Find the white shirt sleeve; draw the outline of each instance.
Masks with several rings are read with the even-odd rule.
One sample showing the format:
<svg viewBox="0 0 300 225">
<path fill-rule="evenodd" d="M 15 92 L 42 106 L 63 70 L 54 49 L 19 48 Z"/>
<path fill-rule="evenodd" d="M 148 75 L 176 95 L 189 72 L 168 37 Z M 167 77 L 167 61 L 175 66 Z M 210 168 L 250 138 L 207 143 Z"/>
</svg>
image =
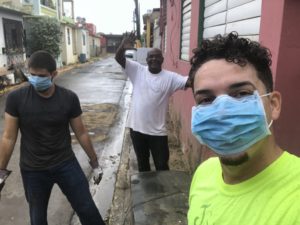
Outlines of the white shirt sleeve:
<svg viewBox="0 0 300 225">
<path fill-rule="evenodd" d="M 127 76 L 128 76 L 132 83 L 134 83 L 136 79 L 137 75 L 138 76 L 140 68 L 141 66 L 143 66 L 138 63 L 134 61 L 126 59 L 125 68 L 124 70 Z"/>
<path fill-rule="evenodd" d="M 185 76 L 172 72 L 172 83 L 171 87 L 172 93 L 176 91 L 181 89 L 181 90 L 185 88 L 186 83 L 188 79 L 188 76 Z"/>
</svg>

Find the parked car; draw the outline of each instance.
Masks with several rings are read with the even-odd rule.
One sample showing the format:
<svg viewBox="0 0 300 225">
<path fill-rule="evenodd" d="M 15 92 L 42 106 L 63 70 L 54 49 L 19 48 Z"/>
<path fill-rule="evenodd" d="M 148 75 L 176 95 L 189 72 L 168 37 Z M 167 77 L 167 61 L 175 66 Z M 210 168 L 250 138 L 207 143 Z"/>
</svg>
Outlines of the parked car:
<svg viewBox="0 0 300 225">
<path fill-rule="evenodd" d="M 136 61 L 137 60 L 136 51 L 137 50 L 126 50 L 125 53 L 125 57 L 132 60 Z"/>
</svg>

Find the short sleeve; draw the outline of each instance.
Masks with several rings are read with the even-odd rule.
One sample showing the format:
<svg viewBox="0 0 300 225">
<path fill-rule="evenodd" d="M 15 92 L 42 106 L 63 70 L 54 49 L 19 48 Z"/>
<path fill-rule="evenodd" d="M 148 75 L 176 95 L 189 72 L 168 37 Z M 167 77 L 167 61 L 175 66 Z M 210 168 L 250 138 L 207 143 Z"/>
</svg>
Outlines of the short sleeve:
<svg viewBox="0 0 300 225">
<path fill-rule="evenodd" d="M 9 93 L 6 100 L 5 111 L 7 113 L 14 117 L 19 117 L 19 112 L 18 107 L 20 103 L 19 101 L 21 98 L 19 96 L 17 91 L 14 91 Z"/>
<path fill-rule="evenodd" d="M 125 70 L 124 70 L 127 76 L 128 76 L 132 83 L 134 83 L 136 79 L 136 77 L 139 73 L 140 67 L 141 67 L 143 66 L 138 63 L 134 61 L 126 59 Z"/>
<path fill-rule="evenodd" d="M 81 115 L 82 114 L 82 110 L 80 104 L 80 102 L 78 96 L 74 93 L 73 92 L 72 99 L 73 97 L 72 102 L 72 104 L 70 112 L 70 118 L 75 118 Z"/>
<path fill-rule="evenodd" d="M 184 76 L 176 73 L 172 73 L 172 90 L 173 92 L 181 89 L 184 89 L 186 85 L 187 79 L 188 81 L 188 76 Z"/>
</svg>

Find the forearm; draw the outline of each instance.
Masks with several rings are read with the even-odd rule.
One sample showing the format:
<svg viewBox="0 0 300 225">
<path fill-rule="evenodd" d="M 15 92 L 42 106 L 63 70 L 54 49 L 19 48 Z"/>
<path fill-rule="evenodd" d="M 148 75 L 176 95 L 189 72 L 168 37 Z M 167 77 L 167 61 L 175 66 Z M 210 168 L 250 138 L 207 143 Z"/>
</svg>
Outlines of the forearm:
<svg viewBox="0 0 300 225">
<path fill-rule="evenodd" d="M 97 155 L 95 151 L 89 136 L 87 132 L 83 132 L 80 136 L 77 136 L 77 138 L 81 146 L 86 153 L 90 160 L 90 163 L 93 168 L 97 166 L 98 166 L 98 162 Z"/>
<path fill-rule="evenodd" d="M 134 47 L 135 41 L 135 37 L 134 32 L 131 32 L 128 37 L 127 35 L 122 41 L 116 52 L 115 58 L 118 63 L 119 63 L 124 69 L 126 64 L 125 51 L 128 49 L 133 49 Z"/>
<path fill-rule="evenodd" d="M 11 157 L 14 147 L 16 141 L 13 139 L 9 139 L 3 136 L 1 141 L 0 148 L 0 169 L 6 169 L 9 161 Z"/>
<path fill-rule="evenodd" d="M 9 161 L 11 157 L 15 143 L 15 141 L 10 139 L 5 138 L 5 136 L 3 136 L 1 141 L 0 148 L 0 198 L 1 196 L 1 192 L 5 184 L 5 181 L 11 172 L 12 171 L 10 171 L 6 169 Z"/>
<path fill-rule="evenodd" d="M 80 144 L 90 159 L 90 162 L 89 162 L 93 170 L 93 176 L 94 184 L 99 184 L 101 180 L 103 175 L 103 171 L 101 167 L 99 165 L 97 156 L 94 149 L 91 141 L 87 132 L 85 132 L 78 136 L 77 138 Z"/>
<path fill-rule="evenodd" d="M 125 54 L 126 48 L 125 50 L 124 45 L 122 42 L 116 52 L 115 59 L 123 68 L 125 68 L 126 58 L 125 59 Z"/>
<path fill-rule="evenodd" d="M 185 89 L 186 91 L 187 88 L 191 88 L 192 87 L 190 78 L 188 78 L 186 82 L 184 90 Z"/>
</svg>

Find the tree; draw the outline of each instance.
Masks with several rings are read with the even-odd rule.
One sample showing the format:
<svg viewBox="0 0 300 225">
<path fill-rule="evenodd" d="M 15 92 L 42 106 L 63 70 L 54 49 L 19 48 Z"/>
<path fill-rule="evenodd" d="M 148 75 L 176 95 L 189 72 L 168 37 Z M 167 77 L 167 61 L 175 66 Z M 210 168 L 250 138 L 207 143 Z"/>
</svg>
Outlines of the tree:
<svg viewBox="0 0 300 225">
<path fill-rule="evenodd" d="M 57 58 L 60 53 L 60 45 L 61 37 L 60 24 L 58 20 L 54 18 L 43 16 L 31 16 L 29 17 L 25 17 L 26 43 L 26 51 L 27 55 L 31 55 L 34 52 L 38 50 L 43 50 L 47 51 L 55 57 Z"/>
</svg>

